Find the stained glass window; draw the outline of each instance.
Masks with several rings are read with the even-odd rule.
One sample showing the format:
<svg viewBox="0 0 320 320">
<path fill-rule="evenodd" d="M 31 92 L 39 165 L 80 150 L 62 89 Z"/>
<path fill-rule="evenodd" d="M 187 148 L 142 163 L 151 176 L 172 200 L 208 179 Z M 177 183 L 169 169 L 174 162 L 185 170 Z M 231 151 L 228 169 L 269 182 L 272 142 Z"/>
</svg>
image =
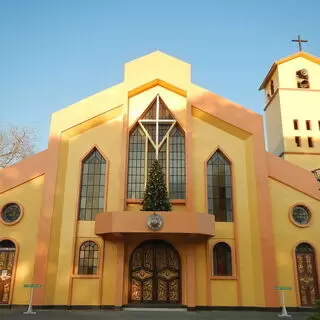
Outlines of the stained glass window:
<svg viewBox="0 0 320 320">
<path fill-rule="evenodd" d="M 170 186 L 169 190 L 170 190 L 169 194 L 171 199 L 184 199 L 185 197 L 186 172 L 185 167 L 185 149 L 184 136 L 181 129 L 175 126 L 171 132 L 169 142 L 170 140 L 169 149 L 169 159 L 170 157 L 169 164 L 170 168 L 169 175 L 170 173 L 169 180 Z"/>
<path fill-rule="evenodd" d="M 21 214 L 21 210 L 19 205 L 15 203 L 10 203 L 6 205 L 5 205 L 2 210 L 1 212 L 1 216 L 4 222 L 5 221 L 7 223 L 13 223 L 17 221 L 20 218 Z"/>
<path fill-rule="evenodd" d="M 99 262 L 99 249 L 98 244 L 92 241 L 87 241 L 82 244 L 80 248 L 79 257 L 78 274 L 82 274 L 91 275 L 97 274 Z"/>
<path fill-rule="evenodd" d="M 102 156 L 97 149 L 94 149 L 84 160 L 82 164 L 82 175 L 80 191 L 79 212 L 79 220 L 94 220 L 97 213 L 104 211 L 105 203 L 105 178 L 107 166 L 106 161 Z"/>
<path fill-rule="evenodd" d="M 4 239 L 6 240 L 1 240 L 0 243 L 0 249 L 4 251 L 7 249 L 15 250 L 15 244 L 10 240 Z"/>
<path fill-rule="evenodd" d="M 309 210 L 305 206 L 301 206 L 301 205 L 299 206 L 295 206 L 292 211 L 292 217 L 295 222 L 300 225 L 305 225 L 309 223 L 310 221 L 311 215 Z"/>
<path fill-rule="evenodd" d="M 231 249 L 229 245 L 225 243 L 221 242 L 215 245 L 213 249 L 213 258 L 214 272 L 214 276 L 232 276 L 232 266 Z"/>
<path fill-rule="evenodd" d="M 233 221 L 233 217 L 232 198 L 232 185 L 231 166 L 227 158 L 223 154 L 219 149 L 209 160 L 207 164 L 207 193 L 208 209 L 208 213 L 215 215 L 215 220 L 219 222 L 228 222 Z"/>
<path fill-rule="evenodd" d="M 296 248 L 296 253 L 309 253 L 307 252 L 311 253 L 313 252 L 313 248 L 307 243 L 303 243 L 299 244 Z"/>
<path fill-rule="evenodd" d="M 179 126 L 167 107 L 161 98 L 157 96 L 150 105 L 147 110 L 130 133 L 129 142 L 128 177 L 128 188 L 127 195 L 128 199 L 143 199 L 145 189 L 149 170 L 158 153 L 158 159 L 162 167 L 165 178 L 170 199 L 185 199 L 185 183 L 186 179 L 185 164 L 185 139 L 183 131 Z"/>
</svg>

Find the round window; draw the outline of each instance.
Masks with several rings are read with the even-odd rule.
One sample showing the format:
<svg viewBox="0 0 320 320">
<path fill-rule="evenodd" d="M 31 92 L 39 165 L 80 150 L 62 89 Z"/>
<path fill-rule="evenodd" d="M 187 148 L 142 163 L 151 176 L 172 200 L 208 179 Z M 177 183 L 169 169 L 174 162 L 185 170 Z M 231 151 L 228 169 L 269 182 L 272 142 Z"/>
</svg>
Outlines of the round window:
<svg viewBox="0 0 320 320">
<path fill-rule="evenodd" d="M 310 211 L 304 206 L 295 206 L 292 211 L 292 217 L 295 223 L 296 223 L 300 225 L 306 225 L 310 222 L 311 216 Z"/>
<path fill-rule="evenodd" d="M 13 223 L 17 221 L 20 218 L 21 214 L 21 210 L 19 205 L 14 203 L 9 203 L 3 207 L 1 214 L 1 216 L 4 222 L 9 223 Z"/>
</svg>

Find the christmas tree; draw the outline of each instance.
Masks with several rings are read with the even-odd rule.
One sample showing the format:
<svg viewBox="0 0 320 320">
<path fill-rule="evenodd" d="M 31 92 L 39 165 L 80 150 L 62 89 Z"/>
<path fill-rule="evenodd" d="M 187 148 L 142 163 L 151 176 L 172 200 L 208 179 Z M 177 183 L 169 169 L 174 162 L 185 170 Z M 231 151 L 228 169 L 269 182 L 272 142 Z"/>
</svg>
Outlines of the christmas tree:
<svg viewBox="0 0 320 320">
<path fill-rule="evenodd" d="M 146 189 L 144 195 L 144 199 L 142 203 L 143 204 L 142 211 L 171 211 L 171 204 L 169 200 L 165 181 L 163 172 L 158 160 L 154 160 L 150 169 L 149 172 Z"/>
</svg>

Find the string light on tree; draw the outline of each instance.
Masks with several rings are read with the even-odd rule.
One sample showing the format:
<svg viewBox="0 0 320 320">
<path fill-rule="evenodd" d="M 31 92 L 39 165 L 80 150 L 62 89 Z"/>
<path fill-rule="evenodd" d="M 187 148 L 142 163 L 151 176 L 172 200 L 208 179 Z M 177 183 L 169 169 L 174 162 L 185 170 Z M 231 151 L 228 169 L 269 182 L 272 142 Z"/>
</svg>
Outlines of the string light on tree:
<svg viewBox="0 0 320 320">
<path fill-rule="evenodd" d="M 154 160 L 150 169 L 148 176 L 147 184 L 144 196 L 142 211 L 172 211 L 172 206 L 169 200 L 168 194 L 163 172 L 160 164 L 158 160 Z"/>
</svg>

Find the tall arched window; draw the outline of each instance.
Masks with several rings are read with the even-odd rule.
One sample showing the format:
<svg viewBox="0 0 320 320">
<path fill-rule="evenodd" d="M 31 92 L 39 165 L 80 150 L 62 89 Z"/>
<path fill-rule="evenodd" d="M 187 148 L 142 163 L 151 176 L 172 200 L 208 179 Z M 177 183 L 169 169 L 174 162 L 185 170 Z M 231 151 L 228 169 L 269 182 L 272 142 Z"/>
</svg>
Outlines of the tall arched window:
<svg viewBox="0 0 320 320">
<path fill-rule="evenodd" d="M 158 153 L 158 158 L 163 170 L 170 199 L 185 199 L 185 185 L 186 181 L 185 158 L 185 140 L 184 133 L 161 98 L 158 95 L 152 102 L 131 132 L 129 140 L 128 177 L 128 186 L 127 195 L 128 199 L 143 199 L 145 189 L 149 170 Z"/>
<path fill-rule="evenodd" d="M 86 241 L 81 245 L 79 254 L 78 273 L 79 274 L 92 275 L 97 274 L 99 262 L 99 249 L 98 244 L 92 241 Z"/>
<path fill-rule="evenodd" d="M 106 161 L 95 147 L 90 153 L 82 162 L 82 174 L 80 190 L 79 209 L 79 220 L 94 220 L 97 213 L 104 211 L 105 201 L 105 185 L 106 165 Z"/>
<path fill-rule="evenodd" d="M 232 264 L 231 249 L 229 245 L 223 242 L 220 242 L 215 245 L 213 249 L 213 260 L 214 272 L 214 276 L 232 276 Z"/>
<path fill-rule="evenodd" d="M 231 166 L 229 161 L 223 154 L 219 149 L 214 154 L 209 160 L 207 164 L 207 193 L 208 209 L 208 213 L 215 215 L 215 220 L 219 222 L 229 222 L 233 221 L 232 194 L 231 170 Z"/>
<path fill-rule="evenodd" d="M 296 247 L 295 254 L 296 252 L 297 273 L 300 295 L 300 302 L 302 306 L 310 306 L 315 304 L 317 299 L 319 299 L 319 292 L 317 271 L 316 260 L 314 250 L 310 244 L 306 243 L 301 243 Z"/>
</svg>

